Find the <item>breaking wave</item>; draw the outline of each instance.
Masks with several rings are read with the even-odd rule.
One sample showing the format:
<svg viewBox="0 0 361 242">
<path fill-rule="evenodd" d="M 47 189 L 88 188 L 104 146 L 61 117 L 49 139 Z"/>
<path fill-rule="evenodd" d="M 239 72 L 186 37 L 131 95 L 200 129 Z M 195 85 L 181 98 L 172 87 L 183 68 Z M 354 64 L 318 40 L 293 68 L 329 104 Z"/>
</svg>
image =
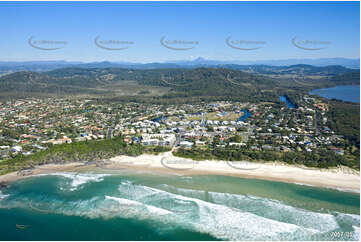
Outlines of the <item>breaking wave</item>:
<svg viewBox="0 0 361 242">
<path fill-rule="evenodd" d="M 10 195 L 8 194 L 3 194 L 1 190 L 0 191 L 0 200 L 4 199 Z"/>
<path fill-rule="evenodd" d="M 2 206 L 6 205 L 8 208 L 19 207 L 27 209 L 32 209 L 38 212 L 54 213 L 72 216 L 83 216 L 91 218 L 130 218 L 148 221 L 158 229 L 164 225 L 172 228 L 179 227 L 209 234 L 219 239 L 232 240 L 322 240 L 326 239 L 331 240 L 330 233 L 342 229 L 353 231 L 352 239 L 359 240 L 360 215 L 346 214 L 332 211 L 316 212 L 290 206 L 276 200 L 252 196 L 187 189 L 164 184 L 153 187 L 134 183 L 128 180 L 120 180 L 117 189 L 111 192 L 105 190 L 103 195 L 97 194 L 90 199 L 71 201 L 63 200 L 44 195 L 33 196 L 30 204 L 28 197 L 21 196 L 16 198 L 8 197 Z M 75 192 L 81 185 L 91 182 L 102 182 L 107 174 L 53 173 L 49 175 L 61 176 L 70 181 L 70 190 Z M 0 201 L 2 196 L 6 196 L 0 190 Z"/>
<path fill-rule="evenodd" d="M 57 173 L 44 174 L 36 175 L 39 176 L 60 176 L 65 178 L 71 181 L 69 191 L 74 191 L 78 189 L 80 186 L 89 182 L 99 182 L 103 181 L 104 177 L 109 176 L 111 175 L 107 174 L 84 173 L 64 172 L 55 172 Z M 68 188 L 64 186 L 63 186 L 59 188 L 62 190 L 66 190 Z"/>
</svg>

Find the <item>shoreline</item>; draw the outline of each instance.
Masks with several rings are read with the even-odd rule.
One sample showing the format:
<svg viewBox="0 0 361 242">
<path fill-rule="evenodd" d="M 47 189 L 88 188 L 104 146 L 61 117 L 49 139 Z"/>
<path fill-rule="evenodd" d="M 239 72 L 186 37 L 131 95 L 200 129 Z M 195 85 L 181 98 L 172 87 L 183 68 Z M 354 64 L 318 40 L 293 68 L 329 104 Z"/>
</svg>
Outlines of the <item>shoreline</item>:
<svg viewBox="0 0 361 242">
<path fill-rule="evenodd" d="M 106 171 L 115 173 L 122 170 L 134 170 L 134 171 L 158 173 L 170 175 L 218 175 L 231 176 L 243 178 L 256 179 L 275 181 L 333 189 L 346 192 L 360 193 L 360 173 L 347 167 L 339 167 L 331 169 L 321 169 L 304 167 L 277 162 L 261 163 L 241 161 L 243 162 L 235 162 L 216 160 L 208 160 L 196 161 L 174 156 L 170 151 L 156 155 L 144 154 L 136 157 L 124 156 L 117 156 L 107 160 L 102 164 L 86 164 L 79 162 L 60 164 L 49 164 L 35 167 L 30 174 L 19 175 L 17 171 L 0 176 L 0 183 L 10 183 L 17 180 L 41 174 L 45 174 L 57 172 L 72 172 L 101 171 Z"/>
</svg>

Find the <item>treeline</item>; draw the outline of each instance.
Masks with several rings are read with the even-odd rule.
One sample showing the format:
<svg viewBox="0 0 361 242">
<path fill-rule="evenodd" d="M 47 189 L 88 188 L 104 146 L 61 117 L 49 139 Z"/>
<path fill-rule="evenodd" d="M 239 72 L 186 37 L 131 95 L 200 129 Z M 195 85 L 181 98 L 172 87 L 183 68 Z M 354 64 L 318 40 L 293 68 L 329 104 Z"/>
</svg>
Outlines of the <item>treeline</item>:
<svg viewBox="0 0 361 242">
<path fill-rule="evenodd" d="M 346 158 L 331 151 L 325 149 L 321 149 L 311 152 L 301 151 L 303 152 L 284 152 L 251 150 L 247 148 L 240 148 L 225 147 L 227 148 L 203 149 L 197 148 L 187 149 L 181 148 L 174 152 L 173 154 L 180 157 L 189 158 L 196 160 L 217 160 L 238 161 L 245 160 L 259 162 L 281 161 L 289 164 L 302 165 L 310 167 L 325 168 L 335 167 L 338 165 L 344 165 L 355 169 L 359 169 L 359 163 L 356 159 L 352 160 Z"/>
<path fill-rule="evenodd" d="M 51 164 L 60 164 L 68 162 L 79 162 L 77 161 L 85 162 L 98 161 L 120 155 L 137 156 L 146 153 L 151 153 L 156 154 L 160 152 L 170 151 L 169 147 L 154 146 L 156 147 L 148 146 L 146 147 L 138 144 L 132 145 L 128 145 L 123 141 L 122 137 L 119 136 L 113 139 L 107 140 L 94 141 L 76 142 L 68 144 L 61 144 L 52 146 L 46 150 L 40 151 L 31 155 L 25 156 L 20 154 L 10 159 L 5 160 L 0 163 L 0 174 L 5 174 L 10 172 L 28 168 L 36 165 Z"/>
<path fill-rule="evenodd" d="M 338 134 L 343 136 L 350 144 L 355 146 L 360 147 L 360 105 L 355 103 L 346 102 L 334 100 L 329 102 L 329 109 L 327 113 L 328 121 L 328 125 L 330 129 L 334 131 Z"/>
</svg>

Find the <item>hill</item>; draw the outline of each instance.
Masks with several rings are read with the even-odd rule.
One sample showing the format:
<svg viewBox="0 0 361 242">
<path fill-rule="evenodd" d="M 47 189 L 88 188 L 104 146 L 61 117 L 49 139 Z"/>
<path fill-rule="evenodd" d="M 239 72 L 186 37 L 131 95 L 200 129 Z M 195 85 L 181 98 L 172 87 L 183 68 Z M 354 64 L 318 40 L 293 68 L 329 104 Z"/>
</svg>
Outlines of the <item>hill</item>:
<svg viewBox="0 0 361 242">
<path fill-rule="evenodd" d="M 54 94 L 71 95 L 77 94 L 81 95 L 104 96 L 161 96 L 165 99 L 199 97 L 218 99 L 222 98 L 232 100 L 249 101 L 254 99 L 261 100 L 277 100 L 279 94 L 306 92 L 314 88 L 336 85 L 342 83 L 359 84 L 359 71 L 350 72 L 347 68 L 339 66 L 317 67 L 306 65 L 297 65 L 286 67 L 279 67 L 259 66 L 252 69 L 241 70 L 226 68 L 195 68 L 191 69 L 181 68 L 151 69 L 147 70 L 116 68 L 85 68 L 71 67 L 42 72 L 21 71 L 0 77 L 0 94 L 4 97 L 20 95 L 50 95 Z M 296 81 L 293 77 L 301 70 L 310 76 L 319 75 L 319 79 L 311 78 Z M 284 79 L 264 74 L 276 74 L 274 73 L 285 75 Z"/>
</svg>

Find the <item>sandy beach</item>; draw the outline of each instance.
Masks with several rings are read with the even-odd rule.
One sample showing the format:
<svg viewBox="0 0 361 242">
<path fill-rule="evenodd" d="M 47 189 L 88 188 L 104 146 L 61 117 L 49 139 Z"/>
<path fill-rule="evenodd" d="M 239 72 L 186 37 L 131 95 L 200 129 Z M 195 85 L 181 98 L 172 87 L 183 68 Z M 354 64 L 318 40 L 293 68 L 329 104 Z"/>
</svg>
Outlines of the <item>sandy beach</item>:
<svg viewBox="0 0 361 242">
<path fill-rule="evenodd" d="M 7 183 L 15 181 L 19 179 L 20 179 L 41 174 L 46 174 L 55 172 L 68 171 L 73 171 L 79 168 L 80 167 L 85 167 L 83 163 L 77 162 L 73 162 L 75 163 L 57 164 L 50 164 L 39 166 L 31 170 L 31 173 L 30 173 L 26 175 L 22 175 L 17 172 L 13 172 L 0 176 L 0 183 Z"/>
<path fill-rule="evenodd" d="M 331 169 L 318 169 L 292 165 L 276 162 L 268 163 L 240 162 L 220 161 L 212 160 L 194 161 L 190 159 L 186 159 L 173 156 L 171 152 L 166 152 L 158 155 L 153 155 L 145 154 L 137 157 L 121 156 L 114 157 L 100 164 L 84 165 L 84 163 L 50 164 L 37 167 L 28 174 L 19 174 L 15 172 L 0 176 L 0 182 L 11 182 L 25 177 L 42 174 L 64 171 L 71 171 L 75 172 L 88 171 L 103 171 L 114 172 L 125 169 L 134 170 L 145 172 L 156 172 L 165 174 L 186 175 L 203 175 L 212 174 L 269 180 L 321 187 L 331 188 L 351 192 L 360 193 L 360 176 L 359 172 L 346 167 L 339 167 Z"/>
</svg>

